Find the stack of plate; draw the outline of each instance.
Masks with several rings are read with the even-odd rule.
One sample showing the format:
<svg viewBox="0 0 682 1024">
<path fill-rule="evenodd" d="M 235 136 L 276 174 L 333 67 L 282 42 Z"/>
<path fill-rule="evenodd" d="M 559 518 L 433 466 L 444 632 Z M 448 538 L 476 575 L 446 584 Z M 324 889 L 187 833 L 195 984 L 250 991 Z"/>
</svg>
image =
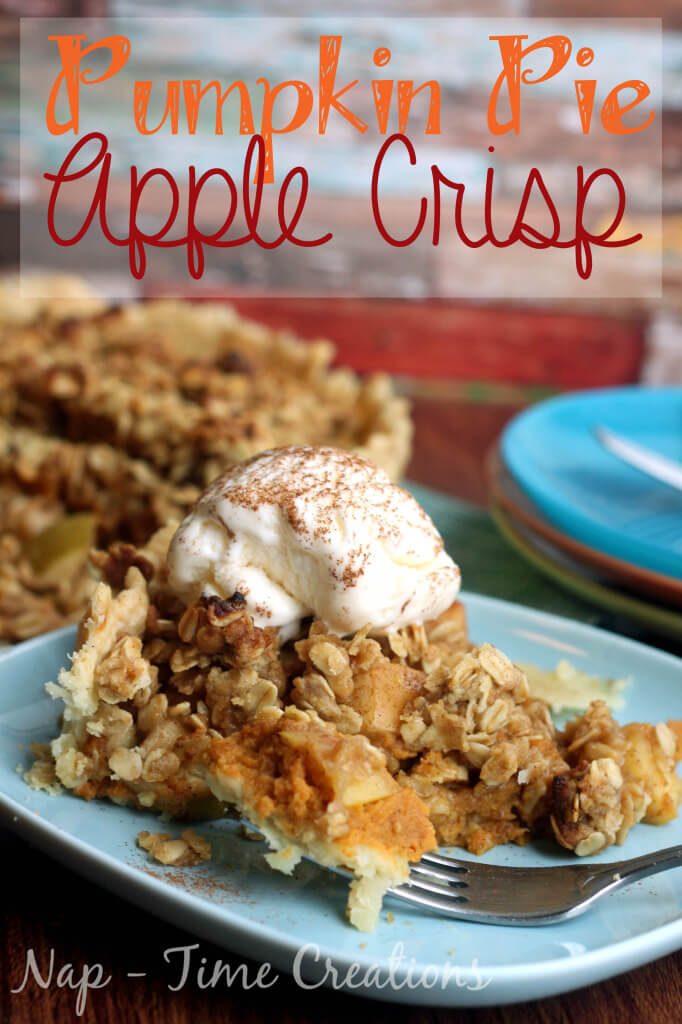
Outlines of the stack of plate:
<svg viewBox="0 0 682 1024">
<path fill-rule="evenodd" d="M 491 453 L 488 466 L 493 516 L 503 534 L 524 557 L 560 584 L 603 607 L 628 616 L 660 632 L 682 639 L 682 491 L 656 480 L 624 462 L 603 447 L 594 432 L 601 426 L 682 463 L 682 389 L 621 388 L 570 394 L 534 406 L 515 418 L 505 431 L 497 449 Z"/>
</svg>

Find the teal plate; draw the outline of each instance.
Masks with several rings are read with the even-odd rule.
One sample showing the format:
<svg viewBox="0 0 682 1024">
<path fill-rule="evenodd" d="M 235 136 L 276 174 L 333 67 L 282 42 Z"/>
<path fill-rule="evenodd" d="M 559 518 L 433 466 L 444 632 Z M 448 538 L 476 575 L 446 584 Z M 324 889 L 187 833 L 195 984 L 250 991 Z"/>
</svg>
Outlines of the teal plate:
<svg viewBox="0 0 682 1024">
<path fill-rule="evenodd" d="M 227 820 L 200 825 L 197 829 L 213 843 L 213 860 L 198 867 L 165 871 L 135 847 L 137 831 L 154 828 L 153 816 L 104 803 L 88 803 L 66 794 L 52 796 L 29 789 L 16 769 L 30 764 L 29 744 L 50 739 L 57 727 L 58 705 L 45 696 L 42 683 L 55 677 L 73 644 L 74 629 L 65 629 L 7 650 L 0 657 L 0 821 L 48 854 L 134 904 L 230 950 L 244 952 L 314 988 L 324 984 L 388 1001 L 438 1006 L 484 1006 L 541 998 L 595 982 L 648 962 L 682 946 L 682 871 L 674 870 L 636 884 L 607 898 L 583 916 L 559 925 L 531 928 L 508 928 L 449 921 L 415 911 L 395 901 L 387 901 L 378 930 L 369 936 L 357 932 L 344 922 L 346 884 L 336 876 L 304 862 L 289 879 L 270 870 L 263 862 L 261 845 L 241 839 L 235 825 Z M 552 667 L 560 657 L 568 657 L 578 666 L 605 677 L 631 677 L 622 718 L 648 720 L 682 718 L 682 662 L 670 655 L 586 625 L 471 593 L 465 597 L 473 640 L 491 639 L 516 660 Z M 607 851 L 602 862 L 682 843 L 682 821 L 659 828 L 639 826 L 623 848 Z M 484 856 L 488 863 L 530 866 L 571 862 L 557 847 L 534 845 L 523 848 L 501 847 Z"/>
<path fill-rule="evenodd" d="M 618 559 L 678 579 L 682 579 L 682 493 L 658 482 L 616 458 L 597 441 L 593 431 L 601 425 L 672 459 L 682 462 L 682 388 L 628 387 L 567 394 L 545 401 L 521 413 L 505 429 L 501 444 L 504 459 L 518 485 L 552 523 L 575 540 Z"/>
</svg>

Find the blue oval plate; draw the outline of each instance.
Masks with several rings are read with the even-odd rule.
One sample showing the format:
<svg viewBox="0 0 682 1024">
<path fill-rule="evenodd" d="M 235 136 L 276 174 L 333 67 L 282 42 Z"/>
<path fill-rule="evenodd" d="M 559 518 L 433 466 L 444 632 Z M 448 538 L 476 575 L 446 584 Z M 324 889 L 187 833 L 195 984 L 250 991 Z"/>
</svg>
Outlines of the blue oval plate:
<svg viewBox="0 0 682 1024">
<path fill-rule="evenodd" d="M 583 916 L 559 925 L 531 928 L 508 928 L 446 921 L 387 900 L 377 932 L 361 935 L 344 922 L 346 882 L 306 862 L 289 879 L 266 868 L 260 845 L 241 839 L 235 825 L 226 820 L 197 826 L 213 845 L 213 860 L 198 867 L 166 871 L 135 847 L 136 832 L 156 826 L 153 816 L 103 803 L 82 801 L 65 793 L 52 796 L 29 789 L 16 769 L 30 764 L 29 745 L 55 735 L 59 707 L 44 694 L 43 682 L 55 678 L 74 642 L 74 630 L 66 629 L 11 648 L 0 656 L 0 820 L 46 852 L 133 903 L 231 950 L 271 963 L 276 971 L 293 973 L 299 982 L 316 988 L 324 984 L 387 1000 L 438 1006 L 483 1006 L 544 997 L 602 980 L 654 959 L 682 946 L 682 870 L 672 870 L 613 894 Z M 490 639 L 517 660 L 552 667 L 561 656 L 602 677 L 630 676 L 623 719 L 657 720 L 682 717 L 682 663 L 672 656 L 581 624 L 489 598 L 465 594 L 473 640 Z M 638 826 L 623 847 L 607 851 L 602 861 L 637 855 L 682 842 L 682 821 L 660 827 Z M 500 847 L 485 856 L 486 862 L 530 866 L 573 862 L 557 848 L 535 844 L 525 847 Z"/>
<path fill-rule="evenodd" d="M 593 434 L 596 426 L 605 426 L 660 453 L 682 462 L 682 388 L 654 389 L 636 387 L 575 393 L 548 400 L 520 414 L 505 430 L 502 440 L 503 458 L 517 482 L 535 504 L 557 527 L 581 542 L 624 561 L 682 580 L 682 494 L 630 467 L 602 447 Z"/>
</svg>

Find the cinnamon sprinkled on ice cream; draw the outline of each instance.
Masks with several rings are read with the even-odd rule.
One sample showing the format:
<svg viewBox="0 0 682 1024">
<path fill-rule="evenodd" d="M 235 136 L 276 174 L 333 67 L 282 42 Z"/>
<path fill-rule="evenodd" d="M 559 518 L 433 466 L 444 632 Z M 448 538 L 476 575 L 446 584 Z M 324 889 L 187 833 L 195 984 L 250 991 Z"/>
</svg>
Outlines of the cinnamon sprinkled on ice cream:
<svg viewBox="0 0 682 1024">
<path fill-rule="evenodd" d="M 385 473 L 367 459 L 330 447 L 293 446 L 267 451 L 235 467 L 212 484 L 180 526 L 172 542 L 168 560 L 171 583 L 183 599 L 194 602 L 200 595 L 227 598 L 240 592 L 257 626 L 278 626 L 285 635 L 294 635 L 301 619 L 312 614 L 341 636 L 371 623 L 375 631 L 393 632 L 405 625 L 433 619 L 453 603 L 460 586 L 460 571 L 447 554 L 435 525 L 410 494 L 393 484 Z"/>
</svg>

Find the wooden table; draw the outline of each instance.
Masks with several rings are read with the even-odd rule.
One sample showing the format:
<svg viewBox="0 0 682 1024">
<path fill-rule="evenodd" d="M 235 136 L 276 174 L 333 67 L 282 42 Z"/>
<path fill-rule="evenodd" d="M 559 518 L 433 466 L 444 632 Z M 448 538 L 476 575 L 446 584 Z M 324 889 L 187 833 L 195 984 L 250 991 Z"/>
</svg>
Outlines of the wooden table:
<svg viewBox="0 0 682 1024">
<path fill-rule="evenodd" d="M 624 976 L 564 996 L 516 1006 L 478 1011 L 435 1011 L 390 1006 L 325 991 L 305 992 L 283 979 L 271 991 L 220 988 L 203 992 L 193 980 L 179 993 L 168 990 L 178 976 L 163 961 L 163 949 L 192 943 L 198 940 L 143 913 L 76 876 L 1 830 L 0 849 L 4 871 L 2 890 L 2 930 L 0 940 L 0 1024 L 45 1024 L 75 1020 L 75 992 L 55 986 L 43 990 L 31 981 L 21 993 L 11 994 L 10 989 L 22 983 L 28 950 L 33 949 L 41 970 L 47 971 L 51 949 L 55 954 L 55 974 L 64 964 L 73 963 L 78 977 L 86 964 L 101 964 L 110 984 L 90 994 L 82 1019 L 100 1024 L 127 1024 L 132 1021 L 156 1024 L 218 1024 L 224 1022 L 320 1024 L 344 1020 L 420 1024 L 449 1021 L 516 1024 L 565 1024 L 569 1022 L 673 1024 L 682 1016 L 682 954 L 674 955 Z M 417 412 L 416 456 L 411 470 L 414 479 L 462 496 L 482 497 L 481 468 L 484 449 L 514 407 L 510 404 L 474 409 L 469 398 L 445 403 L 420 400 Z M 241 960 L 203 942 L 197 955 L 237 965 Z M 127 972 L 145 972 L 146 978 L 128 978 Z"/>
</svg>

